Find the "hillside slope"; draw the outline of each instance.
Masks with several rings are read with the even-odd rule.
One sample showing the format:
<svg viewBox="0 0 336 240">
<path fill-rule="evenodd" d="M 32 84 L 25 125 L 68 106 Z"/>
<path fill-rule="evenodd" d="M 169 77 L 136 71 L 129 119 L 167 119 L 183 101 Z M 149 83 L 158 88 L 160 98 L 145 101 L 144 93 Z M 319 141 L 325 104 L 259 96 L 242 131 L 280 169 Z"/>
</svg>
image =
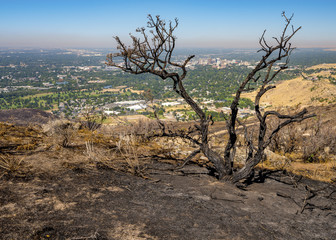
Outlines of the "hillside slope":
<svg viewBox="0 0 336 240">
<path fill-rule="evenodd" d="M 297 78 L 280 82 L 276 86 L 276 88 L 269 91 L 262 97 L 261 102 L 262 106 L 283 107 L 291 107 L 299 105 L 304 106 L 314 106 L 325 105 L 336 102 L 336 86 L 329 81 L 328 77 L 336 77 L 331 71 L 327 70 L 321 70 L 311 74 L 307 74 Z M 256 94 L 256 90 L 252 92 L 243 94 L 243 97 L 249 98 L 253 101 Z M 308 70 L 315 69 L 320 69 L 318 65 L 314 68 L 306 69 Z"/>
<path fill-rule="evenodd" d="M 7 110 L 0 110 L 0 122 L 8 122 L 12 124 L 23 125 L 27 125 L 31 124 L 35 125 L 39 125 L 47 123 L 49 120 L 53 120 L 56 119 L 56 116 L 50 113 L 37 109 L 9 109 Z"/>
</svg>

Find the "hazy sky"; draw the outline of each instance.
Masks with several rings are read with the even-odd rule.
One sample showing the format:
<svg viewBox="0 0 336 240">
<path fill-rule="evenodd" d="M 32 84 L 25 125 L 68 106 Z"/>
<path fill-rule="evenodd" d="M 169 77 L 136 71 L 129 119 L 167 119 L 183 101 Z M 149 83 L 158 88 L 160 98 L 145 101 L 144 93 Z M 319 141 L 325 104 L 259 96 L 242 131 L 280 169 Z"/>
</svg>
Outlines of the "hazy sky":
<svg viewBox="0 0 336 240">
<path fill-rule="evenodd" d="M 128 33 L 133 32 L 137 27 L 146 26 L 147 14 L 158 15 L 165 19 L 172 20 L 177 16 L 180 24 L 175 34 L 178 38 L 177 47 L 221 47 L 225 48 L 248 47 L 257 47 L 258 39 L 264 29 L 268 29 L 267 36 L 272 37 L 280 34 L 285 22 L 280 13 L 285 10 L 288 15 L 295 14 L 293 21 L 294 26 L 302 26 L 302 30 L 297 35 L 294 42 L 297 47 L 319 47 L 336 48 L 336 0 L 282 0 L 278 1 L 250 0 L 171 0 L 167 1 L 153 0 L 64 0 L 0 0 L 0 47 L 39 47 L 43 48 L 84 47 L 114 47 L 115 43 L 112 37 L 118 35 L 124 40 L 128 40 Z"/>
</svg>

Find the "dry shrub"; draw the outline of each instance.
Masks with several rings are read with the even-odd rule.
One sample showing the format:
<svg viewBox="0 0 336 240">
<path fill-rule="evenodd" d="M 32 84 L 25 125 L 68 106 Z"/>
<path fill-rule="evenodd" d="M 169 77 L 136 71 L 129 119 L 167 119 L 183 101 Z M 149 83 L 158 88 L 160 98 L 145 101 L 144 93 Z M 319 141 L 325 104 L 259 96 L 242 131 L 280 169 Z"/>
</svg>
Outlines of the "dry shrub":
<svg viewBox="0 0 336 240">
<path fill-rule="evenodd" d="M 316 120 L 315 124 L 311 127 L 305 131 L 303 140 L 302 157 L 305 162 L 325 162 L 331 159 L 331 155 L 336 155 L 336 129 L 332 126 L 327 123 L 323 124 L 320 120 Z"/>
<path fill-rule="evenodd" d="M 3 172 L 1 176 L 8 174 L 14 176 L 23 176 L 25 175 L 25 171 L 23 162 L 23 158 L 20 159 L 14 156 L 12 156 L 5 154 L 7 155 L 0 155 L 0 170 L 3 170 L 0 172 Z"/>
<path fill-rule="evenodd" d="M 299 150 L 302 146 L 302 136 L 304 132 L 304 130 L 301 125 L 295 124 L 291 124 L 283 128 L 275 135 L 273 137 L 269 146 L 269 149 L 274 152 L 282 154 L 286 154 L 294 152 Z M 280 120 L 278 119 L 272 118 L 268 123 L 268 127 L 269 129 L 273 129 L 280 124 Z"/>
<path fill-rule="evenodd" d="M 126 162 L 128 166 L 128 171 L 135 175 L 142 176 L 143 176 L 144 165 L 143 167 L 141 163 L 140 164 L 139 158 L 140 152 L 142 152 L 141 146 L 139 143 L 139 138 L 134 135 L 126 135 L 120 134 L 119 139 L 117 143 L 117 148 L 122 157 Z"/>
<path fill-rule="evenodd" d="M 95 163 L 100 162 L 104 163 L 105 165 L 109 165 L 109 167 L 116 169 L 118 168 L 113 166 L 107 162 L 113 162 L 116 158 L 115 149 L 111 149 L 100 146 L 92 141 L 91 142 L 90 140 L 85 142 L 85 149 L 84 153 L 88 158 L 91 161 Z"/>
<path fill-rule="evenodd" d="M 294 158 L 301 159 L 305 162 L 324 162 L 332 159 L 332 155 L 336 155 L 336 128 L 327 122 L 322 122 L 321 119 L 315 119 L 305 122 L 307 123 L 296 124 L 290 125 L 285 127 L 275 135 L 269 147 L 271 151 L 279 153 L 287 156 L 294 160 Z M 271 128 L 279 123 L 272 119 L 269 124 Z"/>
<path fill-rule="evenodd" d="M 333 181 L 336 177 L 336 128 L 333 123 L 329 120 L 321 117 L 321 118 L 310 119 L 305 122 L 294 124 L 286 127 L 279 131 L 273 140 L 269 149 L 272 151 L 264 151 L 268 153 L 267 160 L 263 163 L 261 165 L 267 168 L 276 169 L 285 169 L 292 173 L 301 175 L 310 178 L 323 181 Z M 271 126 L 276 124 L 271 122 Z"/>
<path fill-rule="evenodd" d="M 176 159 L 180 152 L 188 146 L 190 148 L 190 141 L 177 137 L 160 137 L 161 130 L 157 121 L 148 119 L 140 119 L 135 122 L 128 122 L 123 125 L 116 126 L 115 133 L 118 133 L 119 143 L 122 142 L 123 143 L 129 141 L 136 143 L 137 147 L 142 154 L 143 155 L 159 156 L 165 158 Z M 165 128 L 174 131 L 178 130 L 172 126 L 167 124 Z M 125 141 L 126 137 L 128 139 Z"/>
<path fill-rule="evenodd" d="M 145 169 L 146 154 L 150 152 L 145 146 L 139 137 L 132 135 L 120 134 L 118 138 L 115 143 L 115 148 L 107 148 L 103 146 L 96 144 L 90 140 L 85 142 L 86 147 L 84 153 L 86 155 L 90 162 L 100 167 L 113 169 L 119 171 L 127 172 L 137 176 L 145 177 L 144 171 Z"/>
<path fill-rule="evenodd" d="M 157 155 L 162 155 L 163 158 L 171 159 L 175 159 L 178 158 L 179 152 L 183 147 L 183 142 L 179 141 L 179 139 L 177 138 L 162 138 L 160 139 L 159 139 L 155 142 L 158 144 Z"/>
<path fill-rule="evenodd" d="M 90 131 L 94 131 L 100 128 L 105 120 L 106 119 L 106 115 L 102 112 L 101 113 L 95 112 L 93 108 L 89 109 L 86 109 L 82 114 L 82 116 L 84 119 L 81 123 L 83 127 L 89 129 Z"/>
<path fill-rule="evenodd" d="M 148 119 L 141 119 L 141 117 L 138 121 L 134 122 L 128 124 L 125 129 L 124 134 L 128 135 L 132 135 L 142 138 L 138 140 L 140 140 L 145 141 L 157 131 L 159 130 L 158 127 L 158 125 L 156 121 Z"/>
<path fill-rule="evenodd" d="M 43 128 L 44 132 L 50 137 L 54 145 L 56 145 L 64 147 L 69 147 L 74 137 L 80 126 L 80 124 L 72 122 L 68 120 L 64 119 L 62 119 L 58 120 L 52 121 L 44 125 Z"/>
</svg>

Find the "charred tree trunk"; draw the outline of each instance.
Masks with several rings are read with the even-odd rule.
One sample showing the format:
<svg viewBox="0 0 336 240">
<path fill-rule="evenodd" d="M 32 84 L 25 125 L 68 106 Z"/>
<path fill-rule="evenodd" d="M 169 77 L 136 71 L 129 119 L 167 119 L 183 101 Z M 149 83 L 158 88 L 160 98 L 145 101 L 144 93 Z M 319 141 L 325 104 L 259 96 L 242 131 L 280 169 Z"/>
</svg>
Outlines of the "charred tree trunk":
<svg viewBox="0 0 336 240">
<path fill-rule="evenodd" d="M 226 171 L 227 168 L 225 167 L 223 158 L 209 147 L 208 137 L 209 133 L 208 132 L 209 126 L 211 119 L 207 118 L 205 113 L 204 112 L 199 106 L 189 95 L 186 91 L 183 85 L 181 80 L 178 80 L 178 83 L 179 91 L 176 92 L 187 102 L 200 118 L 200 135 L 201 133 L 200 149 L 205 156 L 207 157 L 210 162 L 212 162 L 218 174 L 219 179 L 221 179 L 227 174 Z"/>
<path fill-rule="evenodd" d="M 293 16 L 288 19 L 283 11 L 282 17 L 283 15 L 286 23 L 283 32 L 279 38 L 274 37 L 275 41 L 275 45 L 271 46 L 268 44 L 264 36 L 266 31 L 263 33 L 259 41 L 261 48 L 259 51 L 264 52 L 264 54 L 259 62 L 242 83 L 237 91 L 234 99 L 231 105 L 231 115 L 229 121 L 227 121 L 229 136 L 229 140 L 226 145 L 224 153 L 225 163 L 225 167 L 230 167 L 232 150 L 235 146 L 237 140 L 236 125 L 239 101 L 242 93 L 245 91 L 251 90 L 250 83 L 261 81 L 261 86 L 255 98 L 255 113 L 259 121 L 258 145 L 255 150 L 253 146 L 249 147 L 249 153 L 245 162 L 245 166 L 233 174 L 233 182 L 248 178 L 257 164 L 262 160 L 265 148 L 269 145 L 274 135 L 283 127 L 294 122 L 299 122 L 305 119 L 315 116 L 316 115 L 306 115 L 308 110 L 304 109 L 299 113 L 295 115 L 283 115 L 274 111 L 269 111 L 262 113 L 260 109 L 260 98 L 268 91 L 276 87 L 276 86 L 270 84 L 280 72 L 288 68 L 289 57 L 293 50 L 294 49 L 289 42 L 296 33 L 301 27 L 296 29 L 292 26 L 292 34 L 286 35 Z M 268 139 L 266 139 L 267 125 L 266 121 L 267 117 L 272 115 L 284 120 L 284 121 L 271 131 L 271 133 Z M 273 71 L 273 67 L 275 63 L 280 63 L 284 58 L 285 62 L 281 64 L 278 70 Z M 264 79 L 260 76 L 255 76 L 264 69 L 267 69 Z"/>
<path fill-rule="evenodd" d="M 220 178 L 227 174 L 224 164 L 224 159 L 210 148 L 208 140 L 208 131 L 209 125 L 212 120 L 207 118 L 205 113 L 200 107 L 189 95 L 186 91 L 183 85 L 183 81 L 187 73 L 186 66 L 194 55 L 187 58 L 182 64 L 171 61 L 172 54 L 175 47 L 175 36 L 172 35 L 178 24 L 177 18 L 174 25 L 171 21 L 168 26 L 158 15 L 155 19 L 149 14 L 148 28 L 151 28 L 152 40 L 145 32 L 145 28 L 140 28 L 136 30 L 143 36 L 142 40 L 131 35 L 133 42 L 133 47 L 127 47 L 117 36 L 115 38 L 118 44 L 119 53 L 107 55 L 107 65 L 118 67 L 124 71 L 134 74 L 150 73 L 158 76 L 163 79 L 170 78 L 173 82 L 173 90 L 186 101 L 196 113 L 200 119 L 200 123 L 195 125 L 196 130 L 200 136 L 200 141 L 196 140 L 187 133 L 169 133 L 165 132 L 165 127 L 160 123 L 162 131 L 161 136 L 178 136 L 186 138 L 199 145 L 200 150 L 213 164 Z M 168 67 L 177 67 L 182 70 L 182 73 L 176 72 L 169 72 Z M 112 59 L 120 56 L 123 60 L 122 64 L 118 64 Z"/>
<path fill-rule="evenodd" d="M 209 124 L 213 122 L 211 118 L 207 118 L 206 114 L 201 108 L 189 95 L 186 91 L 183 85 L 183 81 L 187 73 L 186 66 L 195 55 L 190 56 L 182 63 L 172 62 L 172 55 L 175 48 L 176 37 L 172 34 L 178 25 L 178 21 L 166 23 L 158 16 L 154 19 L 150 14 L 148 17 L 148 26 L 151 38 L 148 35 L 145 28 L 140 28 L 136 30 L 142 37 L 141 39 L 131 35 L 131 38 L 133 42 L 131 47 L 127 47 L 117 36 L 115 38 L 118 44 L 119 53 L 111 54 L 107 55 L 107 65 L 114 66 L 132 74 L 138 74 L 149 73 L 158 76 L 162 79 L 171 79 L 174 91 L 185 100 L 196 113 L 200 119 L 199 124 L 195 124 L 195 129 L 178 133 L 166 132 L 164 125 L 160 124 L 162 132 L 160 136 L 182 137 L 187 139 L 198 145 L 200 150 L 213 164 L 218 174 L 220 179 L 227 175 L 233 175 L 233 181 L 236 182 L 249 176 L 255 167 L 261 160 L 265 150 L 274 135 L 283 127 L 291 123 L 301 121 L 314 115 L 306 115 L 307 111 L 305 109 L 296 115 L 282 115 L 277 112 L 271 111 L 262 113 L 259 106 L 260 98 L 269 90 L 276 87 L 273 85 L 269 85 L 279 73 L 288 67 L 289 57 L 293 49 L 290 42 L 292 38 L 301 27 L 295 29 L 292 25 L 292 32 L 288 35 L 286 35 L 293 16 L 289 18 L 283 13 L 286 23 L 283 32 L 279 38 L 274 37 L 275 42 L 274 46 L 268 45 L 263 33 L 259 41 L 261 47 L 260 51 L 264 53 L 261 59 L 255 67 L 248 75 L 241 84 L 236 93 L 233 101 L 231 105 L 231 113 L 230 117 L 227 121 L 227 127 L 229 138 L 224 150 L 224 158 L 210 148 L 208 137 Z M 251 90 L 250 84 L 254 82 L 261 82 L 261 86 L 255 99 L 255 112 L 259 121 L 258 149 L 254 149 L 252 141 L 249 141 L 249 153 L 244 167 L 233 174 L 233 163 L 237 139 L 236 126 L 239 108 L 238 108 L 241 95 L 244 91 Z M 267 129 L 266 118 L 272 115 L 284 120 L 271 132 L 270 137 L 266 140 L 266 133 Z M 279 69 L 275 71 L 271 71 L 275 63 L 279 63 Z M 266 70 L 265 78 L 261 78 L 260 73 L 262 70 Z M 195 139 L 191 134 L 197 132 L 200 139 Z M 116 63 L 113 58 L 121 58 L 122 63 Z M 171 67 L 180 69 L 180 71 L 174 72 Z M 285 60 L 284 64 L 280 60 Z"/>
</svg>

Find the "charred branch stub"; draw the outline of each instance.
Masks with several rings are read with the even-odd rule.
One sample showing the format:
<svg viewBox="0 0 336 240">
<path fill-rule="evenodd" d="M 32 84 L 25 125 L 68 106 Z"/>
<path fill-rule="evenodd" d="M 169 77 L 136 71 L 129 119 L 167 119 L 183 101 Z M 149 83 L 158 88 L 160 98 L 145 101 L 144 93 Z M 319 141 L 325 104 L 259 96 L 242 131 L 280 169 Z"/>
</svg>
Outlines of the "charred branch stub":
<svg viewBox="0 0 336 240">
<path fill-rule="evenodd" d="M 163 79 L 171 79 L 174 91 L 185 100 L 196 113 L 201 121 L 187 131 L 179 131 L 177 132 L 167 131 L 162 122 L 158 121 L 162 131 L 161 136 L 176 137 L 181 137 L 189 140 L 199 146 L 199 150 L 213 163 L 220 179 L 224 176 L 225 172 L 224 162 L 222 157 L 210 149 L 208 141 L 208 129 L 209 125 L 213 120 L 206 117 L 205 113 L 200 107 L 189 95 L 184 88 L 183 81 L 187 73 L 186 66 L 195 55 L 190 56 L 181 63 L 172 61 L 172 57 L 176 42 L 176 38 L 173 34 L 178 25 L 178 20 L 176 19 L 172 22 L 167 23 L 158 16 L 154 18 L 148 14 L 148 20 L 147 27 L 149 33 L 146 32 L 146 28 L 139 28 L 135 31 L 140 34 L 140 38 L 130 34 L 132 41 L 132 46 L 127 46 L 121 41 L 119 37 L 115 37 L 117 44 L 118 53 L 112 53 L 107 55 L 107 65 L 117 67 L 126 72 L 133 74 L 138 74 L 149 73 L 158 76 Z M 191 134 L 198 131 L 199 139 L 195 139 Z M 115 61 L 116 58 L 122 59 L 121 64 Z M 179 69 L 179 71 L 175 71 L 171 69 Z M 191 154 L 192 157 L 197 154 Z"/>
</svg>

